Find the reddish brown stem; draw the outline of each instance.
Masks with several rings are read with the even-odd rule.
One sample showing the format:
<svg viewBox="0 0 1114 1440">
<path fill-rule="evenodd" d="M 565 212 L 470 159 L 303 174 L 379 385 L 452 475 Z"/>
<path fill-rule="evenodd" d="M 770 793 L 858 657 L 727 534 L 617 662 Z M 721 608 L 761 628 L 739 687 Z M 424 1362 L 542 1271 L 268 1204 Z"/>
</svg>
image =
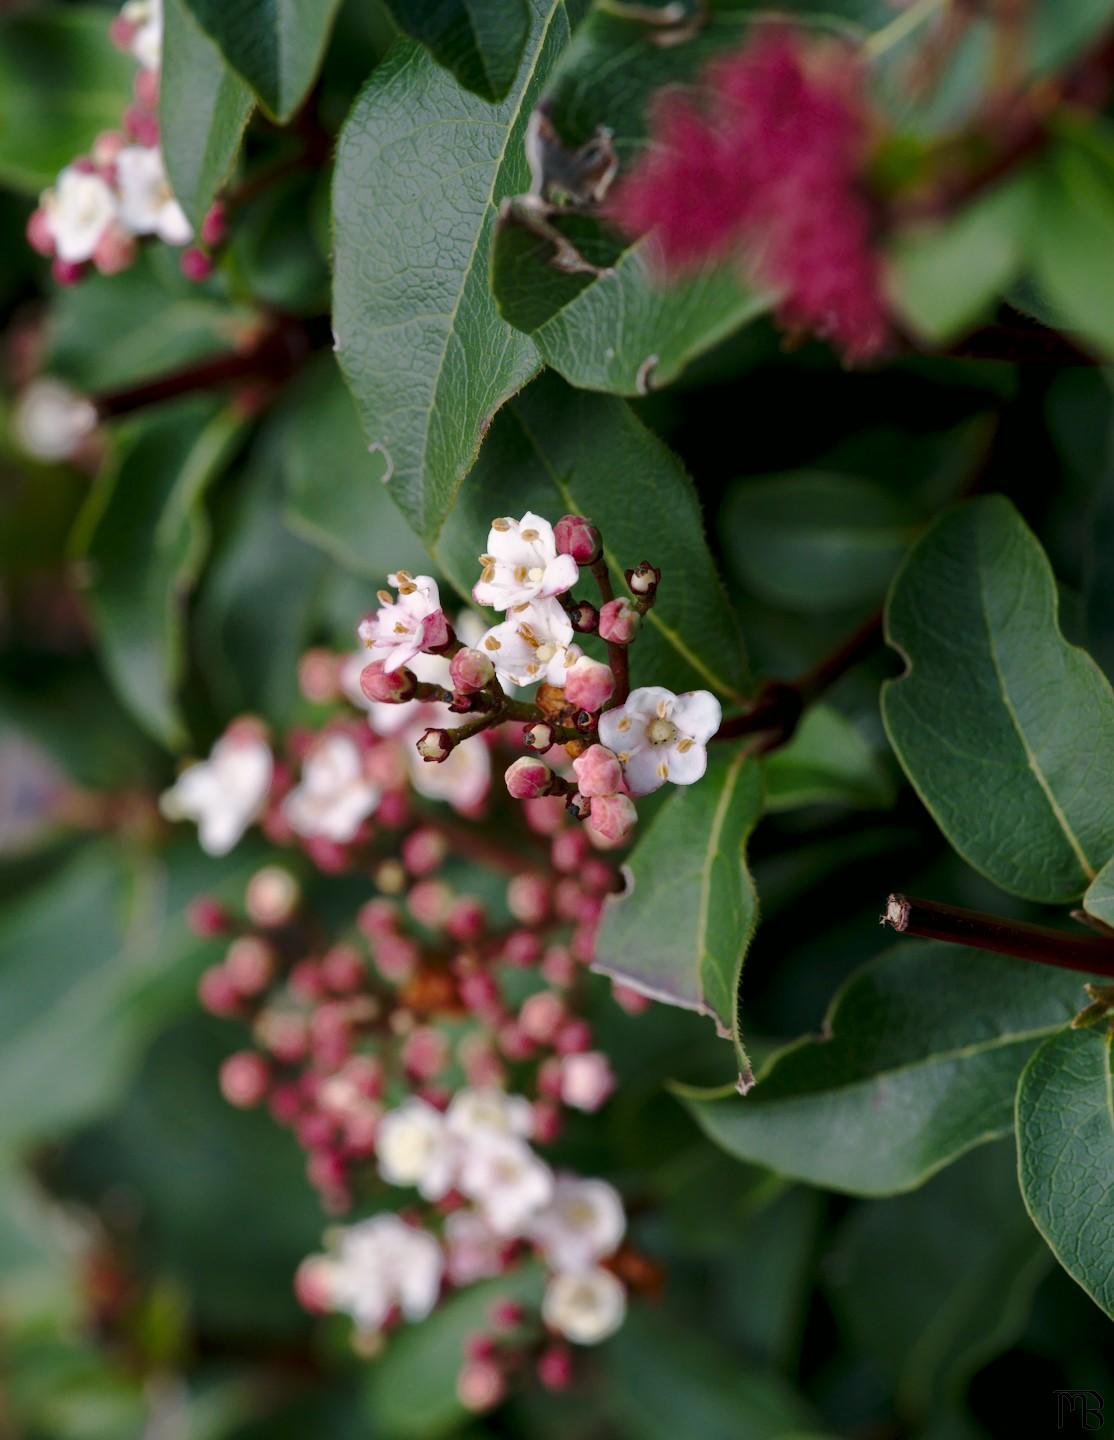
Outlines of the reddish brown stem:
<svg viewBox="0 0 1114 1440">
<path fill-rule="evenodd" d="M 1114 941 L 1068 933 L 1048 927 L 1010 920 L 933 901 L 914 898 L 895 893 L 889 896 L 881 922 L 899 933 L 956 944 L 1008 955 L 1042 964 L 1084 973 L 1114 976 Z"/>
<path fill-rule="evenodd" d="M 626 646 L 606 641 L 608 660 L 616 686 L 607 708 L 612 708 L 623 704 L 629 695 L 629 661 Z M 601 595 L 601 607 L 615 598 L 606 562 L 602 555 L 589 567 Z"/>
</svg>

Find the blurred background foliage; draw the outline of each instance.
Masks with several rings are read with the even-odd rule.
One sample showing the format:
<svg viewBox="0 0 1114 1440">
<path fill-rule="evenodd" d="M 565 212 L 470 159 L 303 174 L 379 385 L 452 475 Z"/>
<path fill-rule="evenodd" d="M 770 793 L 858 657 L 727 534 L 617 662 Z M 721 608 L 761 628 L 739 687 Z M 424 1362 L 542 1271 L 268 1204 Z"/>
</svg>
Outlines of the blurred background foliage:
<svg viewBox="0 0 1114 1440">
<path fill-rule="evenodd" d="M 221 946 L 189 932 L 184 907 L 199 890 L 236 897 L 263 852 L 249 846 L 218 862 L 165 831 L 153 805 L 182 753 L 202 754 L 230 717 L 248 708 L 280 727 L 298 717 L 297 657 L 314 642 L 343 648 L 387 569 L 423 564 L 423 551 L 389 501 L 328 347 L 325 325 L 314 353 L 275 398 L 185 397 L 108 428 L 95 466 L 29 461 L 0 422 L 0 1431 L 25 1440 L 283 1440 L 504 1435 L 757 1440 L 786 1435 L 951 1440 L 1052 1431 L 1057 1387 L 1108 1389 L 1110 1328 L 1044 1249 L 1017 1197 L 1012 1140 L 980 1147 L 905 1196 L 864 1201 L 792 1183 L 716 1149 L 664 1083 L 710 1080 L 706 1022 L 658 1008 L 636 1021 L 601 1009 L 625 1083 L 604 1116 L 568 1142 L 629 1194 L 636 1240 L 662 1272 L 661 1293 L 586 1362 L 584 1386 L 566 1397 L 529 1389 L 489 1420 L 465 1420 L 451 1392 L 460 1344 L 487 1297 L 465 1294 L 370 1365 L 349 1353 L 343 1325 L 310 1321 L 294 1304 L 290 1278 L 323 1229 L 295 1142 L 262 1115 L 232 1111 L 218 1096 L 216 1070 L 238 1037 L 197 1010 L 193 986 Z M 1007 492 L 1046 545 L 1060 582 L 1065 628 L 1114 666 L 1110 517 L 1114 512 L 1110 388 L 1101 368 L 907 357 L 876 373 L 849 373 L 818 343 L 790 351 L 762 318 L 697 359 L 671 388 L 632 403 L 693 474 L 757 675 L 797 675 L 876 608 L 911 541 L 950 498 L 988 489 Z M 59 291 L 22 236 L 37 190 L 121 110 L 129 69 L 105 39 L 108 8 L 89 3 L 0 6 L 0 311 L 5 331 L 5 406 L 39 368 L 89 393 L 121 388 L 243 343 L 261 310 L 324 318 L 329 288 L 328 158 L 266 190 L 239 216 L 227 261 L 206 284 L 186 283 L 169 252 L 153 246 L 129 273 Z M 754 1050 L 817 1028 L 840 982 L 879 950 L 878 907 L 895 887 L 1028 916 L 953 856 L 901 777 L 882 737 L 876 686 L 894 663 L 882 657 L 840 684 L 771 772 L 771 808 L 751 851 L 763 918 L 745 973 L 744 1014 Z M 334 130 L 393 28 L 381 6 L 345 0 L 311 105 L 313 123 Z M 249 133 L 249 167 L 282 161 L 289 138 L 266 124 Z"/>
</svg>

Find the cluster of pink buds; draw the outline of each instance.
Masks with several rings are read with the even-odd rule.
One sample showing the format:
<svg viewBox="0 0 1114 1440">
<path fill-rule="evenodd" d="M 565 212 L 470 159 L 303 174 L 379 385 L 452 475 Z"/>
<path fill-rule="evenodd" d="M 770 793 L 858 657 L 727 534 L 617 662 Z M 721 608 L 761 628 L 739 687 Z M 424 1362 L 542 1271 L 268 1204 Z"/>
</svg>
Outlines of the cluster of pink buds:
<svg viewBox="0 0 1114 1440">
<path fill-rule="evenodd" d="M 100 134 L 88 156 L 77 157 L 60 172 L 53 186 L 44 192 L 28 223 L 27 240 L 38 253 L 52 258 L 54 276 L 60 284 L 75 284 L 91 266 L 104 275 L 118 273 L 133 264 L 141 238 L 154 236 L 172 246 L 184 247 L 181 263 L 186 278 L 202 280 L 212 272 L 211 250 L 223 241 L 225 226 L 223 207 L 217 201 L 205 218 L 198 244 L 192 244 L 193 230 L 168 183 L 159 142 L 158 104 L 162 41 L 161 0 L 129 0 L 111 24 L 112 40 L 138 61 L 132 100 L 118 129 Z"/>
</svg>

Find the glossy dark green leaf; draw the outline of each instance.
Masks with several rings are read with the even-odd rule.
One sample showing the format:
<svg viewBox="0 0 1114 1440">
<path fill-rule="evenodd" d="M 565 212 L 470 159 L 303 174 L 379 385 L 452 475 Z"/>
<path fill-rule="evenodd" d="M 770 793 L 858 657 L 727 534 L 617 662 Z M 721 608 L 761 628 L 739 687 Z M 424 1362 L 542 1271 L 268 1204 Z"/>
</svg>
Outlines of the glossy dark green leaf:
<svg viewBox="0 0 1114 1440">
<path fill-rule="evenodd" d="M 1040 223 L 1033 227 L 1031 250 L 1034 278 L 1048 300 L 1072 329 L 1101 355 L 1114 354 L 1114 299 L 1104 281 L 1106 258 L 1114 241 L 1114 146 L 1108 138 L 1090 137 L 1087 145 L 1065 141 L 1049 155 L 1042 173 Z"/>
<path fill-rule="evenodd" d="M 75 531 L 75 545 L 84 562 L 89 601 L 101 655 L 117 692 L 146 730 L 170 748 L 179 747 L 186 737 L 176 695 L 185 667 L 185 605 L 208 549 L 209 530 L 202 503 L 207 486 L 218 476 L 239 441 L 245 423 L 242 417 L 205 399 L 186 401 L 133 425 L 122 440 L 118 454 L 102 474 Z"/>
<path fill-rule="evenodd" d="M 398 41 L 361 94 L 341 134 L 334 188 L 335 256 L 334 314 L 339 362 L 355 397 L 368 439 L 388 463 L 390 492 L 427 545 L 434 542 L 494 413 L 539 367 L 534 345 L 500 319 L 488 284 L 488 252 L 498 203 L 526 188 L 525 127 L 542 82 L 569 37 L 562 0 L 530 0 L 531 28 L 522 64 L 509 94 L 494 107 L 461 89 L 424 49 L 408 41 Z"/>
<path fill-rule="evenodd" d="M 862 967 L 836 996 L 819 1038 L 802 1040 L 779 1051 L 761 1071 L 753 1094 L 715 1099 L 689 1098 L 688 1106 L 708 1136 L 735 1156 L 810 1183 L 854 1194 L 885 1195 L 911 1189 L 972 1147 L 1008 1133 L 1013 1124 L 1013 1098 L 1018 1076 L 1038 1040 L 1062 1027 L 1081 1006 L 1083 977 L 994 955 L 921 941 L 906 941 Z"/>
<path fill-rule="evenodd" d="M 719 533 L 731 566 L 748 590 L 769 604 L 806 613 L 861 606 L 879 600 L 918 529 L 918 514 L 910 501 L 873 481 L 840 474 L 805 471 L 737 481 L 732 487 L 720 512 Z"/>
<path fill-rule="evenodd" d="M 131 95 L 135 63 L 116 49 L 109 37 L 111 14 L 103 6 L 50 4 L 32 9 L 5 7 L 10 13 L 0 16 L 0 182 L 33 195 L 51 184 L 62 168 L 89 149 L 100 131 L 117 128 Z"/>
<path fill-rule="evenodd" d="M 512 84 L 530 32 L 530 14 L 526 0 L 389 0 L 389 8 L 400 28 L 412 38 L 424 44 L 438 62 L 452 72 L 461 85 L 489 101 L 501 100 Z"/>
<path fill-rule="evenodd" d="M 1065 642 L 1058 625 L 1055 581 L 1043 550 L 1010 503 L 1000 496 L 976 499 L 944 516 L 918 544 L 894 582 L 887 606 L 886 637 L 906 661 L 907 673 L 883 689 L 883 713 L 891 744 L 911 781 L 954 848 L 1002 888 L 1038 901 L 1061 902 L 1078 897 L 1114 852 L 1114 693 L 1091 657 Z"/>
<path fill-rule="evenodd" d="M 182 0 L 199 24 L 216 42 L 230 66 L 249 84 L 266 110 L 281 121 L 287 121 L 299 107 L 317 75 L 340 0 Z"/>
<path fill-rule="evenodd" d="M 236 72 L 229 67 L 213 40 L 200 28 L 187 9 L 186 0 L 163 0 L 164 35 L 160 90 L 161 145 L 169 180 L 176 196 L 197 231 L 211 203 L 233 169 L 254 103 L 252 92 Z"/>
<path fill-rule="evenodd" d="M 677 458 L 643 426 L 624 402 L 574 391 L 553 377 L 543 377 L 514 399 L 497 419 L 433 551 L 440 568 L 466 596 L 479 576 L 478 556 L 484 551 L 492 517 L 532 510 L 555 520 L 565 513 L 585 513 L 600 528 L 616 593 L 625 593 L 624 570 L 647 558 L 664 571 L 657 598 L 629 654 L 635 684 L 668 684 L 671 689 L 709 688 L 728 702 L 742 698 L 747 682 L 746 664 L 735 622 L 708 548 L 696 492 Z M 647 514 L 669 519 L 653 532 L 652 554 L 647 553 Z M 587 576 L 581 589 L 587 595 L 593 588 Z"/>
<path fill-rule="evenodd" d="M 830 706 L 820 705 L 809 708 L 790 743 L 773 752 L 764 762 L 767 811 L 785 810 L 808 804 L 834 804 L 865 808 L 884 808 L 894 803 L 894 786 L 860 731 L 851 721 Z"/>
<path fill-rule="evenodd" d="M 1114 857 L 1099 872 L 1085 893 L 1083 899 L 1084 906 L 1087 912 L 1110 927 L 1114 928 Z"/>
<path fill-rule="evenodd" d="M 1015 1343 L 1024 1328 L 1036 1284 L 1049 1267 L 1048 1253 L 1030 1224 L 1018 1194 L 1015 1148 L 1009 1140 L 982 1147 L 942 1172 L 915 1193 L 855 1207 L 838 1230 L 826 1266 L 828 1292 L 852 1348 L 883 1375 L 894 1395 L 896 1412 L 908 1423 L 923 1420 L 945 1403 L 959 1401 L 970 1376 Z"/>
<path fill-rule="evenodd" d="M 1061 1264 L 1107 1314 L 1114 1317 L 1114 1223 L 1109 1202 L 1114 1186 L 1114 1110 L 1112 1104 L 1111 1033 L 1104 1028 L 1061 1031 L 1040 1046 L 1023 1072 L 1016 1097 L 1020 1184 L 1031 1218 Z"/>
<path fill-rule="evenodd" d="M 743 1084 L 752 1078 L 740 1035 L 738 992 L 743 962 L 757 919 L 757 896 L 745 860 L 745 846 L 762 810 L 761 767 L 739 747 L 713 747 L 706 775 L 694 785 L 673 788 L 628 858 L 628 891 L 606 903 L 594 968 L 663 1002 L 710 1014 L 721 1032 L 735 1040 Z"/>
</svg>

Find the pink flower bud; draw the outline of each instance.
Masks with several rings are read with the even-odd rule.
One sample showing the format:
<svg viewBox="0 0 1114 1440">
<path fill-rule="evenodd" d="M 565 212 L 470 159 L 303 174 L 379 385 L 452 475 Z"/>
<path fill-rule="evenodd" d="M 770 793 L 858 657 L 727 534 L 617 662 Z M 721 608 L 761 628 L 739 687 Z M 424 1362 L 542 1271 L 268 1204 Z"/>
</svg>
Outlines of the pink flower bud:
<svg viewBox="0 0 1114 1440">
<path fill-rule="evenodd" d="M 567 1019 L 560 1027 L 556 1036 L 554 1047 L 558 1054 L 565 1055 L 581 1053 L 589 1050 L 592 1044 L 592 1032 L 589 1023 L 581 1018 Z"/>
<path fill-rule="evenodd" d="M 384 661 L 374 661 L 362 670 L 360 676 L 361 689 L 369 701 L 384 703 L 403 703 L 412 699 L 416 696 L 418 681 L 414 673 L 403 666 L 387 674 L 384 669 Z"/>
<path fill-rule="evenodd" d="M 123 122 L 125 130 L 142 146 L 150 148 L 159 145 L 159 124 L 157 114 L 138 104 L 132 104 L 125 112 Z"/>
<path fill-rule="evenodd" d="M 508 1298 L 499 1298 L 491 1306 L 489 1312 L 491 1323 L 500 1330 L 512 1329 L 522 1324 L 526 1314 L 524 1306 L 520 1303 Z"/>
<path fill-rule="evenodd" d="M 420 957 L 419 947 L 410 937 L 388 934 L 377 938 L 374 944 L 373 955 L 376 966 L 383 978 L 394 984 L 402 983 L 411 977 L 417 968 Z"/>
<path fill-rule="evenodd" d="M 562 1061 L 555 1057 L 549 1057 L 539 1067 L 536 1079 L 538 1094 L 545 1100 L 560 1101 L 562 1085 Z"/>
<path fill-rule="evenodd" d="M 407 896 L 407 907 L 413 917 L 420 924 L 431 930 L 438 930 L 442 928 L 452 907 L 453 897 L 451 889 L 443 882 L 433 879 L 426 879 L 412 886 Z"/>
<path fill-rule="evenodd" d="M 296 1271 L 294 1281 L 294 1292 L 299 1304 L 311 1314 L 327 1314 L 333 1307 L 335 1264 L 325 1255 L 314 1255 L 303 1260 Z"/>
<path fill-rule="evenodd" d="M 342 1189 L 345 1183 L 347 1172 L 345 1162 L 339 1153 L 331 1149 L 313 1150 L 308 1159 L 306 1169 L 307 1178 L 313 1187 L 321 1191 L 336 1191 Z"/>
<path fill-rule="evenodd" d="M 193 934 L 201 938 L 212 938 L 228 932 L 230 926 L 230 917 L 224 905 L 213 897 L 199 896 L 190 902 L 186 911 L 186 920 L 187 926 Z"/>
<path fill-rule="evenodd" d="M 505 1397 L 506 1383 L 502 1372 L 492 1360 L 469 1360 L 459 1372 L 456 1383 L 456 1394 L 462 1406 L 471 1413 L 482 1413 L 493 1409 Z"/>
<path fill-rule="evenodd" d="M 649 1008 L 652 1002 L 646 995 L 628 986 L 613 981 L 612 986 L 612 998 L 628 1013 L 634 1015 L 642 1013 Z"/>
<path fill-rule="evenodd" d="M 613 891 L 616 885 L 616 874 L 612 866 L 599 857 L 593 857 L 585 860 L 579 872 L 579 879 L 582 886 L 593 895 L 605 895 Z"/>
<path fill-rule="evenodd" d="M 125 52 L 130 52 L 138 27 L 121 13 L 113 17 L 109 26 L 109 36 L 112 44 L 118 49 Z"/>
<path fill-rule="evenodd" d="M 508 908 L 513 918 L 523 925 L 530 926 L 540 925 L 548 916 L 550 911 L 549 883 L 545 876 L 534 873 L 525 873 L 513 877 L 508 883 L 506 899 Z"/>
<path fill-rule="evenodd" d="M 590 602 L 585 599 L 575 603 L 575 607 L 569 614 L 575 631 L 579 633 L 592 633 L 598 630 L 600 611 Z"/>
<path fill-rule="evenodd" d="M 326 990 L 324 978 L 319 963 L 312 958 L 304 958 L 294 964 L 287 977 L 287 987 L 291 994 L 301 1001 L 314 1002 L 323 998 Z"/>
<path fill-rule="evenodd" d="M 333 946 L 326 952 L 321 961 L 321 972 L 325 985 L 336 994 L 344 995 L 359 992 L 367 979 L 367 970 L 360 952 L 352 945 L 342 943 Z"/>
<path fill-rule="evenodd" d="M 127 145 L 127 139 L 119 130 L 108 130 L 100 133 L 94 141 L 91 151 L 91 157 L 97 169 L 103 171 L 114 164 L 120 152 Z"/>
<path fill-rule="evenodd" d="M 519 1023 L 525 1034 L 540 1044 L 549 1044 L 554 1040 L 565 1017 L 565 1004 L 558 995 L 550 991 L 541 991 L 527 998 L 522 1005 L 519 1015 Z"/>
<path fill-rule="evenodd" d="M 599 621 L 599 635 L 605 640 L 615 644 L 626 645 L 632 641 L 641 623 L 641 616 L 625 596 L 607 602 L 600 610 Z"/>
<path fill-rule="evenodd" d="M 613 794 L 597 796 L 592 800 L 590 813 L 586 822 L 590 834 L 594 840 L 605 848 L 611 848 L 624 844 L 630 837 L 638 818 L 636 807 L 627 795 Z"/>
<path fill-rule="evenodd" d="M 541 1099 L 533 1103 L 532 1110 L 532 1137 L 537 1144 L 552 1144 L 559 1138 L 562 1127 L 562 1117 L 559 1107 L 551 1099 Z"/>
<path fill-rule="evenodd" d="M 516 1022 L 512 1021 L 501 1027 L 498 1038 L 500 1047 L 507 1059 L 513 1062 L 520 1062 L 531 1058 L 537 1048 L 535 1043 Z"/>
<path fill-rule="evenodd" d="M 430 1026 L 422 1026 L 415 1029 L 407 1036 L 402 1049 L 402 1062 L 407 1073 L 416 1079 L 424 1081 L 432 1079 L 442 1071 L 449 1059 L 449 1043 L 444 1033 Z"/>
<path fill-rule="evenodd" d="M 225 208 L 221 201 L 216 201 L 210 207 L 203 219 L 200 234 L 200 238 L 203 244 L 212 249 L 219 247 L 224 241 L 227 231 L 227 217 Z"/>
<path fill-rule="evenodd" d="M 578 925 L 574 931 L 570 941 L 570 948 L 575 958 L 584 965 L 590 965 L 594 962 L 598 929 L 598 925 L 594 922 L 586 922 Z"/>
<path fill-rule="evenodd" d="M 494 1357 L 497 1347 L 495 1337 L 486 1333 L 480 1332 L 466 1337 L 463 1346 L 464 1352 L 468 1359 L 473 1361 L 488 1360 Z"/>
<path fill-rule="evenodd" d="M 505 781 L 508 791 L 513 798 L 521 800 L 530 800 L 542 797 L 551 793 L 555 777 L 553 772 L 545 762 L 538 758 L 523 756 L 513 762 L 505 772 Z"/>
<path fill-rule="evenodd" d="M 252 997 L 260 994 L 268 988 L 274 977 L 276 965 L 274 951 L 268 943 L 258 937 L 249 935 L 238 938 L 231 944 L 225 958 L 224 968 L 239 994 L 246 997 Z"/>
<path fill-rule="evenodd" d="M 661 571 L 646 561 L 642 561 L 637 568 L 626 572 L 626 578 L 631 591 L 638 595 L 647 596 L 655 593 L 661 578 Z"/>
<path fill-rule="evenodd" d="M 566 673 L 565 694 L 567 702 L 573 707 L 594 713 L 602 709 L 614 692 L 614 677 L 608 666 L 587 656 L 581 656 Z"/>
<path fill-rule="evenodd" d="M 298 680 L 301 693 L 312 703 L 327 704 L 337 699 L 339 694 L 339 668 L 335 657 L 328 649 L 314 648 L 304 652 L 298 663 Z"/>
<path fill-rule="evenodd" d="M 535 833 L 545 836 L 553 835 L 560 831 L 565 822 L 565 802 L 561 796 L 555 795 L 525 801 L 523 805 L 523 815 L 529 828 Z"/>
<path fill-rule="evenodd" d="M 577 515 L 566 515 L 559 520 L 554 528 L 556 547 L 559 554 L 569 554 L 580 565 L 590 565 L 600 556 L 601 544 L 599 532 L 585 517 Z"/>
<path fill-rule="evenodd" d="M 448 851 L 447 841 L 438 831 L 430 827 L 420 827 L 405 837 L 401 847 L 402 862 L 411 875 L 417 877 L 430 875 L 440 867 Z"/>
<path fill-rule="evenodd" d="M 241 1051 L 230 1056 L 222 1063 L 219 1073 L 219 1082 L 222 1093 L 227 1102 L 238 1108 L 252 1108 L 261 1103 L 266 1096 L 270 1080 L 270 1069 L 265 1059 L 254 1051 Z"/>
<path fill-rule="evenodd" d="M 214 261 L 209 253 L 196 246 L 190 246 L 183 250 L 179 261 L 181 272 L 186 279 L 196 284 L 206 280 L 212 275 L 214 268 Z"/>
<path fill-rule="evenodd" d="M 37 208 L 30 215 L 25 232 L 28 243 L 35 252 L 48 258 L 54 254 L 55 242 L 49 214 L 43 208 Z"/>
<path fill-rule="evenodd" d="M 55 258 L 52 263 L 51 272 L 56 283 L 63 286 L 70 286 L 79 282 L 84 274 L 84 265 L 79 262 L 68 262 Z"/>
<path fill-rule="evenodd" d="M 454 747 L 451 731 L 443 728 L 432 727 L 426 729 L 418 740 L 416 746 L 419 755 L 426 763 L 441 763 L 448 759 Z"/>
<path fill-rule="evenodd" d="M 410 814 L 409 798 L 404 790 L 392 789 L 383 795 L 375 813 L 377 821 L 382 825 L 391 828 L 399 828 L 407 822 Z M 374 781 L 377 766 L 372 762 L 368 767 L 368 778 Z M 372 753 L 378 755 L 384 747 Z"/>
<path fill-rule="evenodd" d="M 392 900 L 384 898 L 375 898 L 364 903 L 357 914 L 357 924 L 360 930 L 367 938 L 375 940 L 397 932 L 399 921 L 398 905 Z"/>
<path fill-rule="evenodd" d="M 471 896 L 462 896 L 455 899 L 447 918 L 445 927 L 452 938 L 463 943 L 479 939 L 483 934 L 486 927 L 486 912 L 481 901 Z"/>
<path fill-rule="evenodd" d="M 495 674 L 494 666 L 488 655 L 477 649 L 466 648 L 459 651 L 453 656 L 450 666 L 450 672 L 452 687 L 456 692 L 469 693 L 481 690 L 491 682 Z"/>
<path fill-rule="evenodd" d="M 137 73 L 134 80 L 133 92 L 138 103 L 149 109 L 155 110 L 159 103 L 159 75 L 157 71 L 145 69 L 140 69 Z"/>
<path fill-rule="evenodd" d="M 574 980 L 577 967 L 569 949 L 563 945 L 550 945 L 545 951 L 540 972 L 548 984 L 560 988 L 567 988 Z"/>
<path fill-rule="evenodd" d="M 505 1071 L 494 1045 L 487 1036 L 474 1033 L 464 1037 L 458 1048 L 458 1054 L 468 1085 L 478 1089 L 491 1088 L 503 1088 L 506 1078 Z"/>
<path fill-rule="evenodd" d="M 461 978 L 459 982 L 459 992 L 461 1000 L 467 1009 L 482 1017 L 499 1013 L 502 1005 L 500 990 L 496 980 L 487 972 L 478 970 Z"/>
<path fill-rule="evenodd" d="M 271 1008 L 263 1011 L 257 1019 L 254 1031 L 256 1041 L 282 1063 L 297 1064 L 306 1057 L 308 1046 L 308 1032 L 305 1020 L 302 1016 L 292 1011 L 283 1011 Z"/>
<path fill-rule="evenodd" d="M 607 1058 L 601 1051 L 567 1054 L 560 1062 L 560 1097 L 565 1106 L 592 1113 L 599 1109 L 611 1094 L 615 1086 L 615 1078 Z"/>
<path fill-rule="evenodd" d="M 197 993 L 200 1004 L 208 1013 L 222 1017 L 228 1017 L 239 1013 L 242 998 L 223 966 L 213 966 L 205 970 L 198 981 Z"/>
<path fill-rule="evenodd" d="M 573 1380 L 573 1360 L 569 1347 L 561 1344 L 551 1344 L 543 1350 L 537 1361 L 537 1373 L 540 1383 L 546 1388 L 552 1391 L 562 1391 L 568 1389 Z"/>
<path fill-rule="evenodd" d="M 581 795 L 589 797 L 605 796 L 615 794 L 621 789 L 623 776 L 621 764 L 613 751 L 600 744 L 591 745 L 582 755 L 574 758 L 573 765 Z"/>
<path fill-rule="evenodd" d="M 565 875 L 577 872 L 589 850 L 589 843 L 581 828 L 570 828 L 559 832 L 554 836 L 551 847 L 551 862 L 554 868 Z"/>
<path fill-rule="evenodd" d="M 297 1119 L 302 1107 L 302 1099 L 298 1086 L 290 1081 L 276 1085 L 272 1090 L 268 1102 L 270 1112 L 275 1121 L 281 1125 L 290 1125 Z"/>
<path fill-rule="evenodd" d="M 522 738 L 523 743 L 527 749 L 539 754 L 545 753 L 554 743 L 554 732 L 552 727 L 545 721 L 524 727 Z"/>
<path fill-rule="evenodd" d="M 504 942 L 500 957 L 504 963 L 517 968 L 527 968 L 536 964 L 540 958 L 542 951 L 542 942 L 535 933 L 527 929 L 516 929 L 507 936 Z"/>
</svg>

